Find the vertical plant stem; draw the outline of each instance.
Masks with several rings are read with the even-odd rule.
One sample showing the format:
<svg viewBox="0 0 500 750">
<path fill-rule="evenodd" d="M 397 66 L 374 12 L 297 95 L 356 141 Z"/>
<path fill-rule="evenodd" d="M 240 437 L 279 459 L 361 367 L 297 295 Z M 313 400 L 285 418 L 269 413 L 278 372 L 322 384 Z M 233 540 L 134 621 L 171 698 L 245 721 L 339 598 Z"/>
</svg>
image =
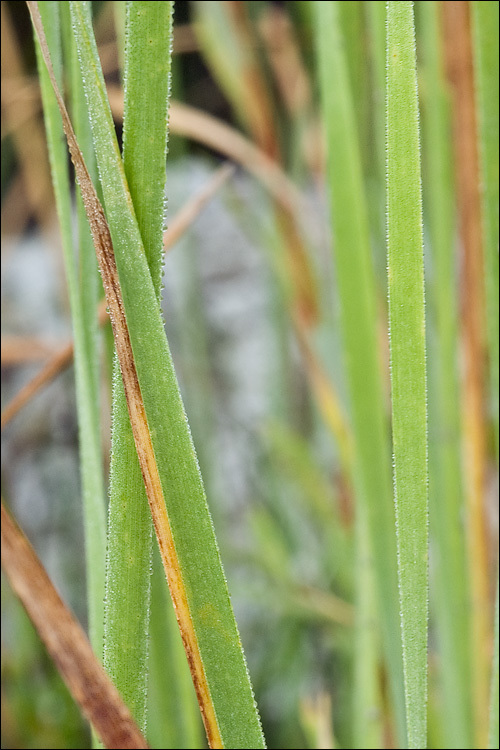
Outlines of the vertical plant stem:
<svg viewBox="0 0 500 750">
<path fill-rule="evenodd" d="M 394 469 L 401 616 L 408 742 L 410 748 L 426 748 L 428 572 L 427 445 L 426 365 L 423 254 L 419 131 L 413 3 L 389 1 L 387 7 L 387 212 L 388 269 Z"/>
<path fill-rule="evenodd" d="M 472 747 L 472 719 L 470 693 L 470 662 L 469 617 L 465 546 L 462 518 L 463 512 L 462 468 L 460 458 L 460 430 L 457 368 L 458 272 L 455 249 L 455 228 L 456 212 L 454 196 L 453 159 L 449 89 L 446 81 L 437 2 L 426 2 L 419 5 L 421 28 L 423 107 L 424 203 L 431 246 L 434 275 L 433 285 L 428 296 L 429 310 L 433 316 L 436 335 L 429 338 L 429 431 L 432 448 L 430 452 L 429 485 L 430 525 L 435 547 L 433 602 L 435 609 L 438 643 L 441 656 L 439 676 L 443 691 L 442 731 L 449 748 Z"/>
<path fill-rule="evenodd" d="M 405 729 L 401 643 L 398 610 L 395 523 L 391 489 L 389 439 L 381 374 L 381 360 L 377 345 L 377 319 L 373 265 L 370 250 L 369 230 L 355 115 L 350 94 L 348 74 L 343 54 L 337 2 L 316 2 L 318 58 L 320 81 L 327 138 L 329 187 L 344 350 L 354 441 L 354 481 L 357 503 L 357 513 L 365 516 L 363 523 L 368 535 L 367 543 L 358 553 L 366 555 L 369 550 L 373 555 L 377 588 L 377 607 L 380 615 L 384 647 L 400 744 L 404 743 Z"/>
<path fill-rule="evenodd" d="M 142 730 L 146 727 L 147 682 L 152 536 L 152 524 L 140 466 L 138 461 L 118 362 L 115 357 L 113 384 L 113 420 L 110 480 L 109 520 L 105 620 L 105 666 Z M 126 11 L 125 88 L 123 152 L 124 167 L 156 294 L 159 299 L 161 285 L 163 218 L 166 173 L 167 127 L 172 19 L 172 2 L 128 2 Z"/>
<path fill-rule="evenodd" d="M 75 373 L 79 430 L 79 443 L 85 534 L 89 628 L 90 641 L 97 655 L 102 657 L 105 554 L 105 504 L 101 457 L 101 449 L 97 407 L 99 402 L 98 379 L 95 372 L 96 362 L 95 309 L 92 313 L 84 308 L 92 302 L 83 295 L 88 285 L 95 286 L 95 268 L 82 262 L 82 275 L 80 279 L 74 254 L 71 221 L 72 210 L 67 165 L 67 154 L 59 111 L 48 75 L 37 42 L 36 47 L 53 180 L 57 208 L 61 227 L 63 248 L 73 324 Z M 56 75 L 62 78 L 62 57 L 60 31 L 59 2 L 42 2 L 40 6 L 41 15 L 48 32 L 48 42 L 54 58 Z M 81 247 L 80 251 L 82 258 L 86 248 Z"/>
<path fill-rule="evenodd" d="M 94 376 L 94 393 L 99 392 L 98 303 L 103 294 L 92 238 L 79 187 L 76 184 L 76 200 L 78 231 L 78 262 L 80 278 L 81 295 L 85 303 L 82 307 L 87 334 L 89 366 Z M 91 129 L 87 114 L 85 96 L 79 67 L 76 47 L 71 29 L 71 23 L 68 2 L 62 2 L 60 6 L 65 63 L 68 71 L 70 108 L 77 138 L 92 179 L 98 182 L 97 168 L 93 146 Z M 96 413 L 96 426 L 99 427 L 99 402 L 97 398 L 93 405 Z M 97 437 L 97 444 L 101 438 Z"/>
</svg>

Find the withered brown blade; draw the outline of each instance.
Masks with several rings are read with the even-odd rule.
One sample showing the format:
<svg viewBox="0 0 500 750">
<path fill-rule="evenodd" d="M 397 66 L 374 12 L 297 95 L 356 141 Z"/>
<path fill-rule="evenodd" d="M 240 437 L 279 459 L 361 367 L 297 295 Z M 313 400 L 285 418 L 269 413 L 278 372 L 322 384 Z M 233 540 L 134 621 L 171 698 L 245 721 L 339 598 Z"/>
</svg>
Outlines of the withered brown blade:
<svg viewBox="0 0 500 750">
<path fill-rule="evenodd" d="M 22 603 L 73 697 L 107 748 L 148 748 L 146 741 L 137 727 L 130 712 L 96 656 L 81 626 L 59 596 L 46 571 L 26 537 L 1 503 L 1 556 L 2 566 L 13 589 Z"/>
</svg>

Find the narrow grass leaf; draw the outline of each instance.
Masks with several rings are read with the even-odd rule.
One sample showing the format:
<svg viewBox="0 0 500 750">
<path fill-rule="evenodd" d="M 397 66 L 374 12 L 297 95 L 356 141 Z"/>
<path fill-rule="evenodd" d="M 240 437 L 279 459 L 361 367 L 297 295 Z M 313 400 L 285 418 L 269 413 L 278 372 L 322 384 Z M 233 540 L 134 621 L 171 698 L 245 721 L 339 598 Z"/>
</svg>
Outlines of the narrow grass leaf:
<svg viewBox="0 0 500 750">
<path fill-rule="evenodd" d="M 76 190 L 76 198 L 78 237 L 78 265 L 82 303 L 82 311 L 86 336 L 88 365 L 93 378 L 95 420 L 97 433 L 97 444 L 100 445 L 99 359 L 100 359 L 98 331 L 99 327 L 98 310 L 99 301 L 104 295 L 99 273 L 91 234 L 80 191 L 77 185 Z M 71 24 L 68 3 L 60 3 L 62 35 L 65 66 L 68 72 L 68 91 L 75 133 L 93 181 L 97 182 L 97 168 L 93 147 L 91 129 L 86 110 L 85 96 L 78 62 L 76 46 L 71 31 Z"/>
<path fill-rule="evenodd" d="M 105 554 L 105 501 L 99 424 L 97 406 L 99 399 L 98 385 L 95 370 L 95 334 L 93 317 L 97 315 L 94 307 L 93 315 L 85 309 L 92 301 L 83 295 L 84 286 L 96 282 L 91 277 L 95 270 L 86 268 L 80 278 L 74 252 L 71 220 L 72 210 L 67 162 L 67 154 L 58 106 L 38 43 L 36 47 L 48 144 L 57 209 L 61 228 L 63 250 L 73 324 L 75 373 L 79 433 L 79 445 L 84 516 L 89 624 L 90 640 L 97 654 L 102 655 Z M 41 6 L 41 12 L 45 27 L 49 30 L 48 43 L 53 55 L 56 75 L 62 80 L 62 66 L 60 2 L 44 2 Z"/>
<path fill-rule="evenodd" d="M 402 633 L 408 741 L 409 748 L 426 748 L 428 573 L 427 433 L 425 325 L 419 130 L 413 3 L 389 1 L 387 8 L 387 209 L 388 268 L 394 470 Z"/>
<path fill-rule="evenodd" d="M 423 200 L 432 259 L 433 279 L 428 289 L 427 300 L 430 320 L 428 341 L 429 357 L 429 440 L 432 445 L 429 452 L 429 504 L 430 526 L 435 552 L 431 589 L 440 655 L 439 677 L 443 693 L 443 702 L 441 731 L 450 748 L 472 747 L 472 721 L 470 685 L 470 660 L 469 619 L 465 539 L 462 519 L 464 508 L 463 479 L 460 457 L 460 423 L 457 369 L 458 309 L 458 271 L 455 248 L 456 207 L 453 174 L 450 97 L 444 69 L 444 53 L 440 31 L 438 2 L 426 2 L 419 6 L 419 35 L 417 42 L 421 49 L 423 188 Z"/>
<path fill-rule="evenodd" d="M 369 129 L 371 125 L 368 113 L 368 67 L 366 51 L 366 23 L 365 2 L 358 0 L 337 0 L 338 4 L 340 25 L 343 41 L 344 57 L 348 73 L 350 91 L 353 109 L 356 114 L 357 131 L 362 168 L 365 169 L 371 155 L 371 147 L 369 150 Z"/>
<path fill-rule="evenodd" d="M 85 201 L 108 302 L 134 437 L 168 581 L 210 745 L 214 747 L 264 747 L 264 741 L 247 670 L 192 443 L 169 352 L 160 311 L 127 186 L 105 89 L 87 3 L 71 2 L 71 10 L 94 135 L 94 143 L 112 236 L 81 156 L 60 93 L 58 98 L 68 141 L 80 184 L 85 186 Z M 39 37 L 43 39 L 43 29 L 37 17 L 36 4 L 29 3 Z M 50 59 L 47 52 L 46 61 L 50 70 Z"/>
<path fill-rule="evenodd" d="M 152 536 L 152 526 L 142 474 L 137 455 L 118 363 L 115 358 L 113 385 L 113 419 L 110 482 L 108 547 L 106 582 L 104 664 L 142 730 L 146 728 L 147 684 Z M 156 294 L 160 294 L 165 179 L 172 14 L 172 3 L 131 2 L 126 5 L 125 92 L 123 151 L 124 167 Z"/>
<path fill-rule="evenodd" d="M 354 484 L 356 492 L 357 512 L 364 515 L 363 528 L 367 535 L 362 553 L 372 553 L 377 587 L 377 605 L 381 621 L 384 646 L 400 743 L 405 738 L 401 644 L 398 610 L 395 523 L 391 489 L 389 431 L 384 406 L 380 356 L 377 345 L 377 310 L 367 211 L 355 115 L 349 88 L 349 77 L 343 54 L 337 3 L 322 0 L 316 3 L 318 60 L 328 151 L 328 175 L 336 268 L 354 444 Z M 363 622 L 370 619 L 362 615 Z"/>
</svg>

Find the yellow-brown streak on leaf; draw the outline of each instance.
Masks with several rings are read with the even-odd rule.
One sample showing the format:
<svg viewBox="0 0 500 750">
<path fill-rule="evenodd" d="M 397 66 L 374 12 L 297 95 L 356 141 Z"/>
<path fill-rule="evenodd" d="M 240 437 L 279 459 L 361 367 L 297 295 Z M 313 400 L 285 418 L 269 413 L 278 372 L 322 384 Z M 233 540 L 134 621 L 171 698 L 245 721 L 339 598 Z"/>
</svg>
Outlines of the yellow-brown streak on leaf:
<svg viewBox="0 0 500 750">
<path fill-rule="evenodd" d="M 110 232 L 104 213 L 89 175 L 53 72 L 37 3 L 29 0 L 28 4 L 60 110 L 64 128 L 90 226 L 105 291 L 134 439 L 163 563 L 202 715 L 210 747 L 219 748 L 223 746 L 190 612 L 184 584 L 167 514 L 165 502 L 134 360 L 124 309 Z"/>
<path fill-rule="evenodd" d="M 59 596 L 44 568 L 27 539 L 6 510 L 2 501 L 1 512 L 1 551 L 2 565 L 13 589 L 21 601 L 41 638 L 75 700 L 96 731 L 107 748 L 149 748 L 134 722 L 129 710 L 123 702 L 118 692 L 95 655 L 84 631 Z"/>
</svg>

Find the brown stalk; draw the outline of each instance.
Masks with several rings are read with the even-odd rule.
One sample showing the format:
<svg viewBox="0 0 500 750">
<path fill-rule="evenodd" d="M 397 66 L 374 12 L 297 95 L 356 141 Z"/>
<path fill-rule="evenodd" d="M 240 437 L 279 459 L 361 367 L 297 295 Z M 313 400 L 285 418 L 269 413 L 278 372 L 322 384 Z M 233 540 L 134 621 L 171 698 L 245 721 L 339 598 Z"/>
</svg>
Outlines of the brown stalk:
<svg viewBox="0 0 500 750">
<path fill-rule="evenodd" d="M 171 249 L 193 222 L 197 216 L 216 192 L 229 178 L 234 172 L 234 168 L 230 164 L 225 164 L 217 170 L 200 192 L 187 201 L 174 217 L 163 237 L 163 247 L 165 252 Z M 72 342 L 52 356 L 38 374 L 22 388 L 5 407 L 1 415 L 1 424 L 2 430 L 6 425 L 31 398 L 73 361 L 74 347 Z M 103 300 L 100 304 L 98 310 L 98 321 L 101 326 L 109 319 L 107 312 L 107 301 Z"/>
<path fill-rule="evenodd" d="M 57 349 L 57 345 L 51 344 L 35 337 L 26 337 L 7 335 L 2 335 L 1 348 L 1 360 L 2 366 L 10 366 L 28 362 L 35 362 L 39 360 L 43 360 L 52 355 Z"/>
<path fill-rule="evenodd" d="M 21 601 L 73 697 L 107 748 L 149 748 L 147 743 L 137 727 L 127 707 L 97 658 L 81 626 L 59 596 L 46 571 L 26 537 L 6 510 L 2 500 L 1 509 L 1 554 L 2 566 L 13 589 Z"/>
<path fill-rule="evenodd" d="M 210 748 L 222 748 L 222 741 L 187 600 L 187 596 L 169 522 L 162 488 L 136 369 L 124 308 L 109 227 L 77 142 L 66 108 L 55 78 L 37 2 L 29 0 L 28 5 L 61 114 L 64 130 L 75 169 L 91 231 L 107 300 L 117 356 L 119 362 L 132 431 L 162 559 L 198 701 Z"/>
<path fill-rule="evenodd" d="M 173 247 L 178 240 L 191 225 L 207 203 L 230 177 L 234 175 L 235 170 L 234 165 L 227 163 L 216 170 L 213 175 L 200 192 L 187 201 L 177 213 L 164 234 L 163 241 L 164 250 L 166 251 Z"/>
<path fill-rule="evenodd" d="M 72 362 L 74 353 L 74 346 L 72 341 L 49 360 L 39 373 L 38 373 L 17 393 L 6 406 L 2 412 L 1 417 L 1 428 L 3 429 L 25 404 L 29 402 L 34 396 L 38 392 L 46 385 L 50 382 Z M 99 314 L 99 319 L 101 324 L 105 322 L 108 318 L 105 303 L 100 307 Z"/>
<path fill-rule="evenodd" d="M 473 71 L 473 60 L 469 3 L 451 1 L 441 3 L 444 28 L 446 61 L 453 94 L 453 115 L 455 162 L 461 239 L 463 248 L 462 269 L 462 298 L 461 321 L 465 364 L 462 391 L 464 423 L 464 445 L 469 569 L 471 573 L 471 595 L 473 667 L 473 690 L 477 747 L 485 747 L 487 742 L 490 646 L 491 641 L 490 602 L 490 590 L 488 572 L 488 541 L 484 506 L 486 458 L 485 379 L 483 257 L 479 179 L 479 166 Z"/>
</svg>

